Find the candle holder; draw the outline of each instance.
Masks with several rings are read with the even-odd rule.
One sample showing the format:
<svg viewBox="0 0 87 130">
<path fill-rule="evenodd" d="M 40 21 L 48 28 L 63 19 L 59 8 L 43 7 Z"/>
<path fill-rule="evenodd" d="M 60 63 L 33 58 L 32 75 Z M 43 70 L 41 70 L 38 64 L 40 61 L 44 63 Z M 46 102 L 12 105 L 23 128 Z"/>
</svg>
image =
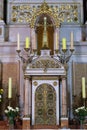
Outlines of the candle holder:
<svg viewBox="0 0 87 130">
<path fill-rule="evenodd" d="M 69 49 L 62 49 L 62 51 L 57 54 L 57 58 L 58 57 L 60 62 L 63 64 L 68 63 L 74 51 L 74 48 L 69 50 L 71 52 L 68 54 L 66 54 L 68 50 Z"/>
<path fill-rule="evenodd" d="M 33 50 L 31 50 L 31 48 L 24 48 L 23 51 L 20 50 L 16 50 L 17 53 L 18 53 L 18 55 L 24 65 L 24 67 L 26 65 L 27 66 L 28 63 L 31 63 L 32 59 L 33 59 L 33 57 L 36 55 L 36 52 L 37 52 L 36 50 L 33 51 Z M 26 67 L 25 68 L 26 68 Z"/>
<path fill-rule="evenodd" d="M 62 52 L 65 53 L 66 53 L 68 49 L 62 49 Z"/>
<path fill-rule="evenodd" d="M 74 52 L 74 48 L 69 50 L 72 52 L 73 53 Z"/>
<path fill-rule="evenodd" d="M 27 53 L 30 49 L 31 48 L 24 48 L 24 49 Z"/>
<path fill-rule="evenodd" d="M 59 50 L 60 49 L 56 49 L 55 52 L 55 54 L 58 54 Z"/>
<path fill-rule="evenodd" d="M 18 54 L 19 52 L 20 54 L 21 50 L 16 50 Z"/>
<path fill-rule="evenodd" d="M 11 106 L 11 99 L 13 98 L 8 98 L 9 106 Z"/>
<path fill-rule="evenodd" d="M 83 98 L 83 104 L 86 109 L 86 98 Z"/>
</svg>

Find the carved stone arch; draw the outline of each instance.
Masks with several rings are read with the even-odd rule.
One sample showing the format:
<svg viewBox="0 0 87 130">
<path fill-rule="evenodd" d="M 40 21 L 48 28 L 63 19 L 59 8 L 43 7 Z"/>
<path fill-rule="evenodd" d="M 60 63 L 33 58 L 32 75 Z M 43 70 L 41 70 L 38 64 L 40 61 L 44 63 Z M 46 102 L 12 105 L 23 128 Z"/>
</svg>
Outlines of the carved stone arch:
<svg viewBox="0 0 87 130">
<path fill-rule="evenodd" d="M 53 17 L 46 13 L 44 13 L 40 14 L 39 16 L 37 16 L 34 27 L 36 28 L 37 27 L 40 20 L 41 19 L 43 18 L 41 17 L 45 18 L 43 17 L 47 17 L 47 21 L 50 21 L 48 24 L 52 24 L 49 26 L 53 26 L 53 28 L 57 27 L 55 26 L 55 22 L 53 18 Z M 50 20 L 48 20 L 48 19 L 49 19 Z"/>
<path fill-rule="evenodd" d="M 33 15 L 31 19 L 31 23 L 30 24 L 31 28 L 34 28 L 35 26 L 36 21 L 37 17 L 43 14 L 45 14 L 51 17 L 53 19 L 51 19 L 53 23 L 53 24 L 55 27 L 59 27 L 60 25 L 60 18 L 59 20 L 58 15 L 59 14 L 55 13 L 54 12 L 50 6 L 47 6 L 49 5 L 45 2 L 43 3 L 42 4 L 39 8 L 38 7 L 35 13 Z"/>
</svg>

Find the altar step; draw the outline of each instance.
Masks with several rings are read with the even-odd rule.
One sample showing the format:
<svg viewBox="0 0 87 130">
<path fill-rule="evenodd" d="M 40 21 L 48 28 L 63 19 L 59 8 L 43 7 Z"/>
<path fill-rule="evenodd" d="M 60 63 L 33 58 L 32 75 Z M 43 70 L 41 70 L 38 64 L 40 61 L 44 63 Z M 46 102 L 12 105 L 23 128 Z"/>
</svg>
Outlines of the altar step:
<svg viewBox="0 0 87 130">
<path fill-rule="evenodd" d="M 59 129 L 61 127 L 57 125 L 35 125 L 30 127 L 32 128 L 30 129 Z"/>
<path fill-rule="evenodd" d="M 8 121 L 0 121 L 0 130 L 9 130 L 9 126 Z M 22 128 L 22 124 L 20 122 L 16 122 L 14 126 L 14 129 L 21 130 Z"/>
<path fill-rule="evenodd" d="M 0 130 L 8 130 L 9 128 L 8 121 L 0 121 Z"/>
</svg>

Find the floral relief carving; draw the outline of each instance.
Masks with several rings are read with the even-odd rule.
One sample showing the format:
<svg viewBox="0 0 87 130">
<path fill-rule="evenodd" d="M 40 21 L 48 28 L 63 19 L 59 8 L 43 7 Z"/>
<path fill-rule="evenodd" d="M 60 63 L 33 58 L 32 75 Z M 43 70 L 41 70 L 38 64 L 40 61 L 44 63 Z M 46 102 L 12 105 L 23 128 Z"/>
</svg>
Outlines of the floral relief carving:
<svg viewBox="0 0 87 130">
<path fill-rule="evenodd" d="M 33 63 L 32 64 L 32 68 L 60 68 L 62 67 L 58 64 L 59 63 L 53 60 L 42 59 L 37 61 Z"/>
<path fill-rule="evenodd" d="M 59 26 L 60 24 L 60 23 L 64 22 L 69 23 L 76 23 L 80 22 L 80 15 L 79 17 L 80 5 L 81 7 L 80 3 L 69 3 L 65 4 L 63 3 L 58 3 L 58 5 L 49 5 L 45 2 L 43 3 L 41 4 L 43 5 L 39 5 L 33 4 L 34 5 L 22 3 L 18 4 L 20 3 L 16 4 L 18 3 L 15 4 L 14 2 L 11 6 L 11 12 L 10 19 L 11 23 L 26 23 L 30 24 L 31 28 L 32 27 L 35 25 L 36 17 L 44 13 L 44 14 L 48 14 L 49 15 L 54 19 L 55 23 L 54 22 L 55 26 Z"/>
</svg>

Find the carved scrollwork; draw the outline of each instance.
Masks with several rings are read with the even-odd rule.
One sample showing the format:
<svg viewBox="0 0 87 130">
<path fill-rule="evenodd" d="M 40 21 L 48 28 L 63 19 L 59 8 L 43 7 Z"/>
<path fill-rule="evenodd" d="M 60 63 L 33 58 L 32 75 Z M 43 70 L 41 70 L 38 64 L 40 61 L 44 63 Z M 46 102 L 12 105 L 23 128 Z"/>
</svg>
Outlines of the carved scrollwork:
<svg viewBox="0 0 87 130">
<path fill-rule="evenodd" d="M 17 4 L 13 3 L 11 6 L 10 19 L 11 23 L 24 23 L 22 24 L 26 23 L 30 24 L 31 27 L 34 27 L 35 26 L 36 18 L 42 14 L 46 14 L 50 16 L 52 19 L 53 17 L 54 22 L 53 20 L 54 23 L 53 24 L 57 27 L 59 27 L 62 22 L 71 23 L 79 23 L 80 21 L 79 11 L 81 11 L 80 8 L 81 4 L 80 6 L 80 3 L 60 3 L 57 5 L 49 5 L 45 2 L 43 3 L 41 4 L 43 5 L 39 5 L 41 6 L 35 4 L 31 6 L 30 4 L 21 3 L 19 4 L 15 3 Z"/>
<path fill-rule="evenodd" d="M 55 60 L 46 59 L 42 59 L 40 60 L 35 61 L 37 62 L 32 63 L 32 66 L 30 67 L 35 68 L 61 68 L 61 64 L 60 66 L 59 63 Z"/>
</svg>

